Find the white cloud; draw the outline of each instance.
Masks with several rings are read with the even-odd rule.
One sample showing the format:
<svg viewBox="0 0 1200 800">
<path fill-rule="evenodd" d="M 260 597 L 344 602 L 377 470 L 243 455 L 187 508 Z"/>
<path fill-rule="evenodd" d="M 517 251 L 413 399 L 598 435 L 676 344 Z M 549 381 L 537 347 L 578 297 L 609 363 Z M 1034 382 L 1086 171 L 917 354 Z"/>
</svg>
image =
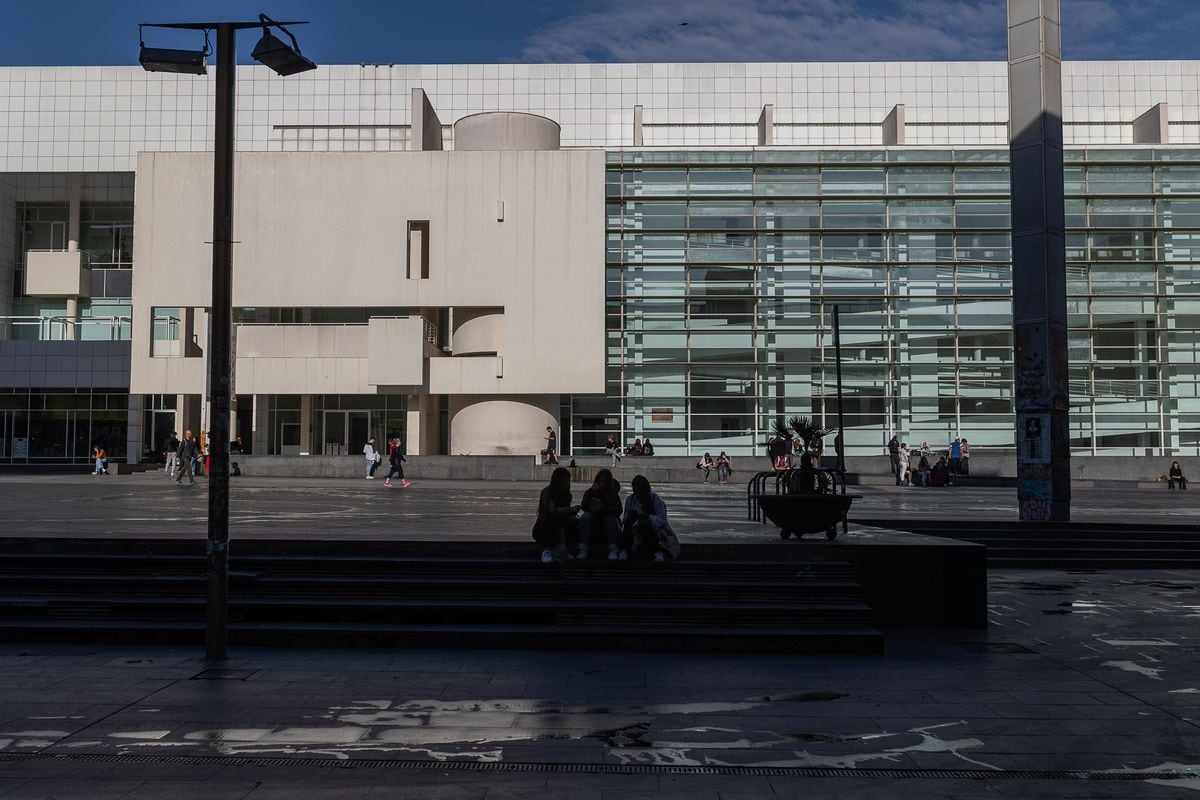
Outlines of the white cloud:
<svg viewBox="0 0 1200 800">
<path fill-rule="evenodd" d="M 1004 0 L 897 0 L 881 6 L 862 0 L 745 0 L 736 4 L 723 0 L 601 0 L 584 12 L 568 15 L 529 37 L 519 56 L 522 60 L 558 62 L 601 61 L 767 61 L 950 59 L 998 58 L 1003 56 Z"/>
<path fill-rule="evenodd" d="M 1005 0 L 652 0 L 595 0 L 528 36 L 516 58 L 536 62 L 787 61 L 1000 60 L 1006 58 Z M 1193 0 L 1062 0 L 1064 23 L 1064 55 L 1070 59 L 1193 57 L 1183 52 L 1200 32 L 1200 4 Z"/>
</svg>

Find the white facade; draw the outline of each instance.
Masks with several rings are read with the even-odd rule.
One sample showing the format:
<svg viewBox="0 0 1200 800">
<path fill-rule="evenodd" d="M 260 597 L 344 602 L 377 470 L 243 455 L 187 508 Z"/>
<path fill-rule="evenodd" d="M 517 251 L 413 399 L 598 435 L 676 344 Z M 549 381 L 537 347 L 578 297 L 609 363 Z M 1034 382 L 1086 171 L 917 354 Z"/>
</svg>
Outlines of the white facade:
<svg viewBox="0 0 1200 800">
<path fill-rule="evenodd" d="M 610 148 L 633 145 L 634 106 L 643 106 L 644 146 L 723 146 L 756 144 L 756 123 L 765 104 L 774 106 L 775 144 L 784 146 L 879 145 L 879 125 L 896 105 L 905 105 L 909 145 L 1006 145 L 1007 97 L 1004 62 L 927 62 L 638 64 L 324 65 L 315 71 L 282 79 L 262 66 L 239 66 L 236 138 L 241 152 L 408 150 L 412 88 L 423 88 L 445 124 L 480 111 L 522 111 L 548 116 L 562 126 L 562 146 Z M 142 151 L 191 152 L 211 150 L 214 78 L 148 72 L 131 67 L 0 67 L 0 172 L 133 171 Z M 1107 61 L 1064 63 L 1063 92 L 1066 145 L 1132 143 L 1131 122 L 1155 104 L 1167 103 L 1172 140 L 1200 141 L 1200 61 Z"/>
<path fill-rule="evenodd" d="M 883 267 L 829 265 L 844 224 L 831 217 L 846 195 L 879 202 L 878 220 L 856 227 L 884 243 L 862 248 L 889 254 L 913 226 L 960 237 L 926 260 L 980 293 L 961 242 L 1004 226 L 966 215 L 979 196 L 1006 204 L 1006 175 L 978 185 L 960 181 L 993 157 L 1002 171 L 1008 142 L 1006 66 L 1001 62 L 331 65 L 284 79 L 258 66 L 238 67 L 234 307 L 239 310 L 235 388 L 256 442 L 276 452 L 322 452 L 322 426 L 344 424 L 344 440 L 365 414 L 373 431 L 403 416 L 411 452 L 536 453 L 544 430 L 574 418 L 594 427 L 573 443 L 595 450 L 603 434 L 679 436 L 665 453 L 721 448 L 738 431 L 749 449 L 776 412 L 765 400 L 775 344 L 762 344 L 771 230 L 760 226 L 774 198 L 806 203 L 818 183 L 758 194 L 758 182 L 782 172 L 846 177 L 821 203 L 811 282 L 866 300 L 875 290 L 853 270 L 878 269 L 896 319 L 905 320 L 916 269 L 888 254 Z M 171 423 L 202 425 L 211 229 L 213 78 L 150 73 L 131 67 L 0 67 L 0 393 L 36 395 L 44 388 L 105 393 L 128 392 L 130 457 Z M 1095 283 L 1105 280 L 1095 230 L 1146 228 L 1146 243 L 1127 247 L 1155 270 L 1154 286 L 1184 285 L 1183 195 L 1195 194 L 1184 172 L 1200 160 L 1200 61 L 1064 63 L 1064 137 L 1068 148 L 1115 146 L 1078 170 L 1076 233 L 1087 240 L 1076 260 Z M 1162 339 L 1145 359 L 1174 369 L 1191 335 L 1182 300 L 1158 288 L 1128 292 L 1151 311 L 1108 310 L 1090 282 L 1081 294 L 1093 354 L 1122 352 L 1102 338 L 1110 325 L 1134 324 Z M 77 273 L 69 241 L 90 208 L 129 204 L 138 242 L 133 264 L 114 258 L 104 282 Z M 66 341 L 45 369 L 3 346 L 16 337 L 13 310 L 35 315 L 47 338 L 84 338 L 85 324 L 115 340 L 104 371 L 84 369 Z M 1167 376 L 1136 415 L 1157 417 L 1154 450 L 1194 441 L 1191 421 L 1170 437 L 1172 419 L 1200 410 Z M 56 267 L 27 281 L 21 213 L 58 204 L 62 234 L 29 264 Z M 881 379 L 890 427 L 908 402 L 941 425 L 937 377 L 915 400 L 902 369 Z M 728 251 L 743 251 L 756 305 L 751 312 L 722 306 L 724 287 L 702 275 L 713 264 L 739 267 Z M 986 299 L 992 333 L 1006 332 L 1006 290 L 999 278 L 992 296 L 952 298 L 938 314 L 953 329 Z M 691 191 L 710 164 L 729 171 L 743 164 L 750 189 Z M 664 221 L 632 209 L 657 192 L 660 204 L 681 203 L 688 222 L 643 234 Z M 1105 160 L 1118 162 L 1113 175 L 1153 160 L 1144 190 L 1101 180 Z M 1095 369 L 1086 385 L 1096 398 L 1118 383 L 1125 406 L 1148 393 Z M 912 163 L 946 176 L 946 191 L 903 187 Z M 799 398 L 817 382 L 795 363 L 776 394 Z M 27 411 L 0 411 L 0 442 L 16 442 L 16 429 L 37 410 L 31 399 Z M 1112 222 L 1126 194 L 1159 204 L 1128 224 Z M 671 278 L 642 277 L 642 256 L 670 260 Z M 655 233 L 681 240 L 679 257 L 650 254 Z M 707 370 L 739 347 L 758 353 L 732 370 Z M 851 174 L 877 154 L 878 191 Z M 456 150 L 455 122 L 463 132 L 481 123 L 484 137 Z M 1001 400 L 1008 376 L 1003 367 L 983 379 Z M 918 212 L 909 191 L 941 203 L 917 223 Z M 997 440 L 1008 432 L 1005 411 L 989 411 Z M 861 452 L 874 447 L 874 421 L 861 424 Z M 652 374 L 660 362 L 686 363 L 678 375 Z M 744 408 L 729 401 L 740 389 L 761 394 Z M 769 322 L 786 328 L 802 317 L 787 309 Z M 954 391 L 967 392 L 965 344 Z M 1099 399 L 1090 409 L 1092 431 L 1104 428 Z M 127 383 L 114 385 L 112 365 L 127 363 Z M 328 310 L 362 312 L 350 322 L 330 320 Z M 683 176 L 666 189 L 650 179 L 673 172 Z M 1136 436 L 1114 412 L 1113 434 Z M 1155 148 L 1153 157 L 1132 153 L 1135 143 Z M 642 322 L 662 313 L 679 324 Z M 672 334 L 683 344 L 653 345 Z"/>
</svg>

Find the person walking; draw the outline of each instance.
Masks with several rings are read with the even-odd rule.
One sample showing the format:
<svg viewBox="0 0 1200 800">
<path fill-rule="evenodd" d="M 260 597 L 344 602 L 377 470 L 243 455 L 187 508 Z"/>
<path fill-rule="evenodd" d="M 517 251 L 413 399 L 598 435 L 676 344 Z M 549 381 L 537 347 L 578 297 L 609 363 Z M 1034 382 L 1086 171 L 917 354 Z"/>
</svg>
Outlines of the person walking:
<svg viewBox="0 0 1200 800">
<path fill-rule="evenodd" d="M 621 448 L 614 436 L 610 434 L 607 438 L 605 449 L 606 454 L 611 457 L 611 466 L 615 468 L 622 459 Z"/>
<path fill-rule="evenodd" d="M 666 506 L 658 495 L 652 491 L 648 478 L 638 474 L 631 482 L 632 493 L 626 500 L 624 511 L 624 523 L 620 546 L 621 550 L 628 553 L 628 557 L 637 560 L 652 560 L 658 562 L 677 559 L 681 552 L 679 541 L 668 520 Z"/>
<path fill-rule="evenodd" d="M 696 467 L 704 472 L 704 483 L 708 485 L 711 471 L 716 467 L 715 463 L 709 452 L 705 452 L 703 456 L 699 462 L 697 462 Z"/>
<path fill-rule="evenodd" d="M 1179 483 L 1181 489 L 1186 490 L 1187 484 L 1187 480 L 1183 475 L 1181 466 L 1179 461 L 1173 461 L 1168 472 L 1168 489 L 1174 489 L 1175 483 Z"/>
<path fill-rule="evenodd" d="M 184 437 L 177 450 L 177 466 L 175 480 L 176 484 L 181 484 L 185 472 L 189 478 L 189 484 L 195 484 L 194 465 L 199 459 L 199 448 L 191 430 L 185 430 Z"/>
<path fill-rule="evenodd" d="M 899 476 L 900 460 L 900 443 L 897 436 L 893 435 L 887 444 L 892 474 L 897 476 L 897 485 L 901 485 Z"/>
<path fill-rule="evenodd" d="M 557 445 L 557 437 L 555 432 L 552 427 L 547 426 L 546 431 L 545 440 L 547 444 L 545 449 L 540 452 L 544 465 L 558 465 L 559 463 L 556 455 Z"/>
<path fill-rule="evenodd" d="M 178 463 L 177 451 L 180 443 L 176 432 L 172 431 L 165 441 L 163 447 L 163 451 L 165 463 L 165 470 L 169 478 L 172 477 Z"/>
<path fill-rule="evenodd" d="M 722 450 L 716 460 L 716 466 L 718 482 L 723 484 L 727 482 L 732 472 L 731 465 L 731 458 Z"/>
<path fill-rule="evenodd" d="M 949 449 L 949 459 L 948 472 L 951 477 L 960 474 L 962 457 L 961 440 L 956 437 L 952 442 Z"/>
<path fill-rule="evenodd" d="M 403 454 L 400 439 L 396 438 L 391 443 L 389 454 L 389 470 L 385 478 L 385 482 L 384 486 L 389 488 L 393 486 L 391 480 L 394 476 L 399 478 L 401 488 L 408 488 L 412 483 L 405 479 L 402 465 L 406 460 Z"/>
<path fill-rule="evenodd" d="M 899 446 L 896 459 L 897 463 L 896 482 L 896 486 L 911 486 L 910 471 L 910 453 L 905 442 Z"/>
<path fill-rule="evenodd" d="M 619 560 L 620 554 L 618 548 L 622 507 L 620 496 L 620 484 L 614 478 L 609 469 L 601 469 L 597 473 L 592 485 L 585 491 L 581 503 L 581 511 L 579 523 L 580 537 L 577 554 L 577 558 L 586 559 L 588 555 L 589 545 L 602 531 L 606 540 L 608 560 Z"/>
<path fill-rule="evenodd" d="M 540 556 L 541 563 L 548 564 L 568 559 L 569 548 L 576 544 L 578 536 L 578 525 L 577 516 L 581 506 L 571 505 L 570 474 L 567 468 L 559 467 L 553 471 L 549 484 L 541 490 L 536 520 L 532 533 L 534 540 L 544 547 Z"/>
<path fill-rule="evenodd" d="M 363 447 L 363 453 L 365 468 L 365 479 L 374 479 L 374 473 L 382 459 L 380 453 L 376 450 L 375 445 L 376 440 L 371 436 Z"/>
</svg>

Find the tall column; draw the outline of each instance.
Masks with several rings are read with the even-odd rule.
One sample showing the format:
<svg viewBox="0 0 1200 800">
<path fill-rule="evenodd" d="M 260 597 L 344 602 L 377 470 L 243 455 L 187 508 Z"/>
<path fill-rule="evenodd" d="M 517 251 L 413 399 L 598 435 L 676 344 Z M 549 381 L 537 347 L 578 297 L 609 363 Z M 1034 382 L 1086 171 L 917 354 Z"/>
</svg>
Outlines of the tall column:
<svg viewBox="0 0 1200 800">
<path fill-rule="evenodd" d="M 82 189 L 82 176 L 76 172 L 68 176 L 68 205 L 67 252 L 77 252 L 80 235 L 81 201 Z M 68 319 L 64 332 L 64 338 L 70 340 L 77 339 L 76 322 L 79 318 L 78 297 L 71 296 L 66 299 L 65 315 Z"/>
<path fill-rule="evenodd" d="M 127 454 L 126 461 L 130 464 L 136 464 L 140 463 L 145 441 L 146 432 L 143 428 L 144 415 L 143 410 L 143 396 L 130 393 L 128 397 L 127 430 Z M 158 446 L 151 442 L 152 447 Z"/>
<path fill-rule="evenodd" d="M 1013 270 L 1014 378 L 1019 512 L 1021 521 L 1068 521 L 1070 517 L 1070 461 L 1069 410 L 1060 30 L 1060 0 L 1008 0 L 1009 88 Z"/>
<path fill-rule="evenodd" d="M 300 455 L 322 454 L 319 452 L 313 453 L 313 418 L 312 395 L 308 394 L 301 394 L 300 423 Z"/>
</svg>

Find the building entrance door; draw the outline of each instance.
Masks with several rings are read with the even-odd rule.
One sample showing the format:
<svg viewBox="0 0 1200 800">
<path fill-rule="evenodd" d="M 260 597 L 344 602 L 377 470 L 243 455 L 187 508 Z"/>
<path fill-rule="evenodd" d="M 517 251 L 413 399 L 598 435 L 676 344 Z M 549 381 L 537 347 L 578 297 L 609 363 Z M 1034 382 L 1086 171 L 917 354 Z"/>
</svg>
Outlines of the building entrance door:
<svg viewBox="0 0 1200 800">
<path fill-rule="evenodd" d="M 294 422 L 281 422 L 279 433 L 280 451 L 280 455 L 291 456 L 299 455 L 301 451 L 301 427 L 300 423 Z"/>
<path fill-rule="evenodd" d="M 353 411 L 333 410 L 324 412 L 324 446 L 322 451 L 324 455 L 351 455 L 360 453 L 369 436 L 369 411 Z"/>
</svg>

